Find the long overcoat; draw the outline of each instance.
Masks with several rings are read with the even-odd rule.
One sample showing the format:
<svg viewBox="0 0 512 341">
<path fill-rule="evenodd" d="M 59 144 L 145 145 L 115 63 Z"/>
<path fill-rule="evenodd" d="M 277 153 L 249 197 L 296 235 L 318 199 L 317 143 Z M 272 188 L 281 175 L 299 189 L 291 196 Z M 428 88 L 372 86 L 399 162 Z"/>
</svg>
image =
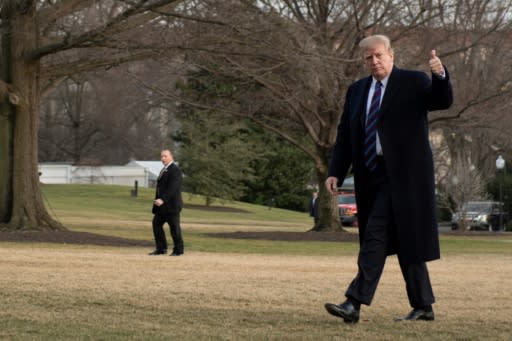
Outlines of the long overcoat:
<svg viewBox="0 0 512 341">
<path fill-rule="evenodd" d="M 398 242 L 390 248 L 388 254 L 399 253 L 404 262 L 413 263 L 428 261 L 440 258 L 438 230 L 435 208 L 434 170 L 432 153 L 429 141 L 428 111 L 448 109 L 454 100 L 448 72 L 445 68 L 445 79 L 432 75 L 432 81 L 424 72 L 392 68 L 378 115 L 378 131 L 391 190 L 392 212 Z M 354 177 L 359 228 L 359 238 L 362 243 L 370 211 L 375 195 L 368 183 L 369 174 L 363 160 L 363 151 L 364 127 L 367 98 L 372 78 L 366 77 L 353 83 L 347 91 L 344 107 L 330 164 L 329 175 L 337 177 L 341 185 L 351 166 Z"/>
</svg>

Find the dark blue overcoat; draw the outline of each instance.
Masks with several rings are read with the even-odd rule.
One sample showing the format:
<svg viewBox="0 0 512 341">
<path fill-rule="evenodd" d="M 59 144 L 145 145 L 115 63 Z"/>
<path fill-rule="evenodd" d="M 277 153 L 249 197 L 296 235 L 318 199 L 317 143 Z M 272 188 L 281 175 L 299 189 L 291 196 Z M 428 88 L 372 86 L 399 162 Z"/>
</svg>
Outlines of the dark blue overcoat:
<svg viewBox="0 0 512 341">
<path fill-rule="evenodd" d="M 400 69 L 393 66 L 386 88 L 379 113 L 378 131 L 391 187 L 391 195 L 394 223 L 399 243 L 389 250 L 389 255 L 398 252 L 406 262 L 413 263 L 434 260 L 440 258 L 438 231 L 435 209 L 434 167 L 432 153 L 430 145 L 427 112 L 449 108 L 453 100 L 452 88 L 447 70 L 444 80 L 432 74 L 432 80 L 423 72 Z M 362 241 L 374 197 L 367 183 L 368 175 L 362 156 L 362 145 L 364 130 L 365 108 L 372 77 L 367 77 L 354 82 L 348 89 L 328 175 L 335 176 L 342 183 L 352 165 L 354 176 L 358 212 L 360 241 Z"/>
</svg>

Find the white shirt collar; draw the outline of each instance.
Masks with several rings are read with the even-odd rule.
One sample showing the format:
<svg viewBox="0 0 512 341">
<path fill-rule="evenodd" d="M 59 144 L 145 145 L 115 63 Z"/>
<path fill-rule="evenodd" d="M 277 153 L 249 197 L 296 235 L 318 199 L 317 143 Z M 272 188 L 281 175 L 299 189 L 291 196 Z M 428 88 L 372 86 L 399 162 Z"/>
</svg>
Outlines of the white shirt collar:
<svg viewBox="0 0 512 341">
<path fill-rule="evenodd" d="M 382 80 L 381 79 L 382 87 L 385 88 L 386 88 L 387 83 L 389 79 L 389 75 L 386 77 Z M 377 81 L 373 76 L 372 79 L 371 87 L 374 88 L 376 83 L 377 83 Z"/>
</svg>

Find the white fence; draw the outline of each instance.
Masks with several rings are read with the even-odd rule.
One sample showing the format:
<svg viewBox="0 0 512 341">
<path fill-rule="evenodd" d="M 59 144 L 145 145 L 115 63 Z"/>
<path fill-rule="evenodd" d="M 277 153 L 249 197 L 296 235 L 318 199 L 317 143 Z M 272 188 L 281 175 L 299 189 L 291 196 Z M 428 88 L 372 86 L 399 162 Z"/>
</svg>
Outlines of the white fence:
<svg viewBox="0 0 512 341">
<path fill-rule="evenodd" d="M 137 180 L 138 186 L 147 187 L 150 185 L 150 174 L 145 168 L 137 166 L 74 166 L 66 164 L 39 164 L 40 182 L 47 184 L 68 184 L 72 183 L 85 184 L 106 184 L 132 186 Z"/>
</svg>

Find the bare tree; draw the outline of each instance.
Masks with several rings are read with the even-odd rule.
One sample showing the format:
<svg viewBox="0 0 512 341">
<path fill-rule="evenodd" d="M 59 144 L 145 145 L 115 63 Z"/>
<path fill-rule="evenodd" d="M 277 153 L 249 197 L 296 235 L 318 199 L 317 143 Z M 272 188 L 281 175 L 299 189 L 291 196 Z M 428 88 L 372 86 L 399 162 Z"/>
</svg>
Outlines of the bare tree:
<svg viewBox="0 0 512 341">
<path fill-rule="evenodd" d="M 509 132 L 512 127 L 512 119 L 508 113 L 511 102 L 512 86 L 511 78 L 512 70 L 510 60 L 512 56 L 511 25 L 511 1 L 498 1 L 479 0 L 470 2 L 453 1 L 441 18 L 438 26 L 443 29 L 443 34 L 431 34 L 426 36 L 429 42 L 434 41 L 436 45 L 442 46 L 443 60 L 448 63 L 455 88 L 455 102 L 449 113 L 440 115 L 433 113 L 431 117 L 431 125 L 442 130 L 448 149 L 448 154 L 445 159 L 455 164 L 462 160 L 469 160 L 483 183 L 495 175 L 495 160 L 498 154 L 511 154 L 509 146 L 512 141 Z"/>
<path fill-rule="evenodd" d="M 155 159 L 162 147 L 169 147 L 172 143 L 171 135 L 178 128 L 174 116 L 174 106 L 141 85 L 140 79 L 153 84 L 169 83 L 169 79 L 158 74 L 159 65 L 150 61 L 142 61 L 128 64 L 100 72 L 91 72 L 72 76 L 44 96 L 40 117 L 41 122 L 39 131 L 40 161 L 70 161 L 76 163 L 82 163 L 88 160 L 102 163 L 117 164 L 125 163 L 129 159 Z"/>
<path fill-rule="evenodd" d="M 117 65 L 124 62 L 144 58 L 155 54 L 159 44 L 172 38 L 169 34 L 150 41 L 141 40 L 142 33 L 152 32 L 155 36 L 160 36 L 162 28 L 168 29 L 171 22 L 158 12 L 163 11 L 170 13 L 183 1 L 174 0 L 124 1 L 108 0 L 104 1 L 86 0 L 5 0 L 0 3 L 0 36 L 1 40 L 0 63 L 0 78 L 8 91 L 0 107 L 0 116 L 3 124 L 0 133 L 1 148 L 0 152 L 0 223 L 9 229 L 63 229 L 62 225 L 49 216 L 44 206 L 39 185 L 37 165 L 38 145 L 38 112 L 42 89 L 48 88 L 70 75 L 102 67 Z"/>
<path fill-rule="evenodd" d="M 485 178 L 483 175 L 483 169 L 477 167 L 482 154 L 487 152 L 486 146 L 474 146 L 475 142 L 470 135 L 459 135 L 454 133 L 445 137 L 438 135 L 439 139 L 438 143 L 434 143 L 434 148 L 437 152 L 436 165 L 437 165 L 436 180 L 438 187 L 438 203 L 440 207 L 449 208 L 452 214 L 457 211 L 462 211 L 463 204 L 469 200 L 485 200 L 488 196 L 485 190 Z M 452 151 L 454 156 L 450 156 L 450 147 L 457 146 L 456 152 Z M 461 221 L 459 225 L 463 228 L 459 230 L 465 231 L 465 221 Z"/>
<path fill-rule="evenodd" d="M 280 136 L 303 151 L 313 162 L 320 190 L 320 219 L 314 230 L 341 230 L 335 201 L 325 190 L 323 184 L 326 177 L 328 164 L 344 102 L 344 93 L 351 82 L 365 74 L 357 47 L 358 42 L 366 35 L 377 32 L 389 35 L 396 46 L 396 65 L 428 71 L 427 58 L 431 49 L 437 48 L 442 59 L 448 64 L 456 86 L 457 105 L 451 111 L 431 116 L 432 124 L 442 127 L 449 120 L 459 120 L 477 112 L 481 106 L 505 95 L 509 91 L 510 65 L 500 56 L 500 66 L 482 66 L 486 50 L 494 56 L 507 51 L 502 43 L 510 24 L 511 3 L 480 0 L 470 3 L 463 1 L 439 1 L 435 2 L 401 1 L 268 0 L 253 1 L 235 0 L 223 2 L 203 0 L 199 9 L 205 17 L 204 23 L 195 22 L 187 27 L 191 52 L 186 61 L 195 68 L 200 68 L 221 79 L 229 77 L 234 85 L 233 90 L 215 105 L 202 103 L 203 109 L 214 107 L 236 117 L 248 118 Z M 489 88 L 479 76 L 483 69 L 501 75 L 498 82 Z M 473 81 L 482 85 L 476 91 L 470 87 Z M 305 135 L 310 142 L 302 142 Z M 463 79 L 467 84 L 459 86 Z"/>
<path fill-rule="evenodd" d="M 52 97 L 46 99 L 40 117 L 42 123 L 39 130 L 40 148 L 39 152 L 40 160 L 70 160 L 75 163 L 79 163 L 89 150 L 94 149 L 100 129 L 100 124 L 95 119 L 96 106 L 93 100 L 96 92 L 91 83 L 84 75 L 77 75 L 66 80 L 60 84 Z"/>
<path fill-rule="evenodd" d="M 114 163 L 126 162 L 127 158 L 143 160 L 158 158 L 161 148 L 172 147 L 173 142 L 171 137 L 179 127 L 175 114 L 175 103 L 167 101 L 156 93 L 141 85 L 141 81 L 157 85 L 167 84 L 174 81 L 170 76 L 161 74 L 161 64 L 147 60 L 142 62 L 132 63 L 99 75 L 95 79 L 95 86 L 100 89 L 101 95 L 97 99 L 98 113 L 102 118 L 102 127 L 101 131 L 107 143 L 94 152 L 95 156 Z"/>
</svg>

